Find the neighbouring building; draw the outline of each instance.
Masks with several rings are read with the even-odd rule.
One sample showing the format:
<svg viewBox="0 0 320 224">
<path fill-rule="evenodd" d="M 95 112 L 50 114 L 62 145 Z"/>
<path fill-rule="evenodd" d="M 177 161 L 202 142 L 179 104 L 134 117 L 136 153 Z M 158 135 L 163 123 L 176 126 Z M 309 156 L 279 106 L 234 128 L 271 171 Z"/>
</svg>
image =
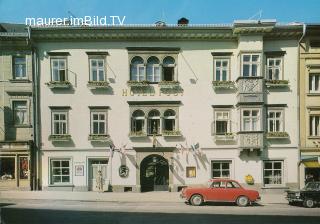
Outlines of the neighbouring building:
<svg viewBox="0 0 320 224">
<path fill-rule="evenodd" d="M 300 45 L 300 75 L 299 79 L 300 85 L 300 131 L 301 153 L 301 160 L 299 165 L 300 171 L 300 186 L 302 187 L 309 181 L 320 180 L 320 25 L 306 24 L 305 33 Z"/>
<path fill-rule="evenodd" d="M 22 25 L 1 23 L 0 26 L 0 115 L 0 190 L 12 190 L 17 189 L 26 190 L 35 189 L 36 173 L 35 151 L 33 145 L 33 80 L 32 51 L 26 26 Z"/>
<path fill-rule="evenodd" d="M 251 21 L 236 21 L 230 25 L 190 26 L 186 20 L 179 25 L 167 25 L 163 22 L 148 26 L 92 27 L 53 26 L 32 28 L 31 39 L 37 49 L 36 62 L 39 66 L 40 111 L 41 139 L 41 184 L 43 190 L 58 190 L 93 191 L 102 190 L 125 191 L 179 190 L 182 186 L 203 184 L 210 178 L 232 178 L 253 188 L 265 190 L 281 190 L 298 185 L 299 141 L 298 118 L 298 76 L 299 40 L 302 35 L 302 24 L 278 24 L 273 20 Z"/>
</svg>

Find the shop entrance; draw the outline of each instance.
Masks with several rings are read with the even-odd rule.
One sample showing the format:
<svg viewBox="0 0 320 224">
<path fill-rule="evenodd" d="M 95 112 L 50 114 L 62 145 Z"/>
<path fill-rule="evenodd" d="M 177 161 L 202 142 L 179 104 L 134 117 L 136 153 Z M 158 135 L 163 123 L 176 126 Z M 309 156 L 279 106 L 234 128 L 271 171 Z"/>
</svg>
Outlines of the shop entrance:
<svg viewBox="0 0 320 224">
<path fill-rule="evenodd" d="M 143 159 L 140 166 L 140 174 L 141 192 L 154 191 L 168 191 L 169 187 L 169 169 L 168 162 L 164 157 L 157 155 L 150 155 Z"/>
</svg>

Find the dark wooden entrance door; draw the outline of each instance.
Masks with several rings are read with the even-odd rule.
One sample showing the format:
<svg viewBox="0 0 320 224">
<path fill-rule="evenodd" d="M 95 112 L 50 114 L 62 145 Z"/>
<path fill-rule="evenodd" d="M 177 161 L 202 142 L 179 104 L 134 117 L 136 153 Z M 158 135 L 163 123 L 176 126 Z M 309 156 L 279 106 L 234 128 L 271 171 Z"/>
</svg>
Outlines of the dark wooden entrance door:
<svg viewBox="0 0 320 224">
<path fill-rule="evenodd" d="M 140 176 L 141 190 L 142 192 L 151 191 L 168 191 L 169 181 L 169 170 L 168 161 L 164 158 L 162 156 L 156 155 L 151 155 L 147 157 L 141 162 L 140 171 Z"/>
</svg>

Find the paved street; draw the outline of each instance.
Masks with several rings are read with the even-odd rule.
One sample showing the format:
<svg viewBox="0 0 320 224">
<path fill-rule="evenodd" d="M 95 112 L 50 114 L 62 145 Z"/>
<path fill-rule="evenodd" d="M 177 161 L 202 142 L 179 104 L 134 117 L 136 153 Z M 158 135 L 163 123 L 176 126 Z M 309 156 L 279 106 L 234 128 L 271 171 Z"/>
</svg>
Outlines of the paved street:
<svg viewBox="0 0 320 224">
<path fill-rule="evenodd" d="M 302 207 L 290 206 L 284 203 L 264 204 L 259 204 L 248 207 L 242 208 L 229 204 L 209 204 L 199 207 L 190 206 L 182 202 L 114 202 L 80 201 L 58 200 L 33 200 L 27 199 L 23 200 L 15 199 L 1 199 L 1 208 L 2 224 L 21 223 L 31 223 L 35 224 L 40 223 L 81 223 L 113 223 L 117 224 L 124 223 L 159 223 L 163 224 L 172 223 L 216 223 L 257 223 L 261 224 L 270 223 L 292 224 L 299 223 L 311 224 L 320 222 L 320 208 L 307 209 Z"/>
</svg>

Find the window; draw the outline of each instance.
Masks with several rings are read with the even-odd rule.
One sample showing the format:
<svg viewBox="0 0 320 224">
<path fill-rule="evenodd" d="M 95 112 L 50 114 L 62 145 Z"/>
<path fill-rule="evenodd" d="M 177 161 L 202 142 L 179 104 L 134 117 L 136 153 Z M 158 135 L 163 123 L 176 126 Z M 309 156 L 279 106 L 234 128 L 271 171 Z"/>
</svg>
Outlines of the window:
<svg viewBox="0 0 320 224">
<path fill-rule="evenodd" d="M 13 105 L 14 123 L 16 125 L 27 125 L 28 123 L 28 116 L 27 101 L 13 101 Z"/>
<path fill-rule="evenodd" d="M 310 74 L 309 79 L 309 92 L 312 93 L 320 93 L 320 74 Z"/>
<path fill-rule="evenodd" d="M 211 162 L 212 172 L 212 178 L 230 178 L 231 168 L 231 161 L 213 161 Z"/>
<path fill-rule="evenodd" d="M 283 180 L 282 174 L 283 176 L 283 161 L 264 161 L 264 184 L 267 185 L 280 185 L 283 183 L 282 178 Z"/>
<path fill-rule="evenodd" d="M 13 157 L 0 157 L 0 180 L 10 180 L 15 179 L 15 158 Z"/>
<path fill-rule="evenodd" d="M 230 119 L 230 115 L 229 111 L 216 111 L 215 114 L 215 134 L 218 135 L 225 135 L 227 133 L 231 132 L 230 123 L 231 123 Z"/>
<path fill-rule="evenodd" d="M 320 136 L 320 115 L 311 115 L 310 117 L 309 126 L 310 130 L 309 133 L 310 131 L 310 136 Z"/>
<path fill-rule="evenodd" d="M 144 81 L 145 79 L 145 67 L 144 62 L 142 58 L 138 56 L 136 56 L 131 60 L 130 73 L 130 80 L 137 81 Z"/>
<path fill-rule="evenodd" d="M 253 109 L 243 110 L 242 117 L 242 130 L 245 131 L 256 131 L 260 130 L 260 127 L 259 122 L 260 124 L 259 115 L 259 110 Z"/>
<path fill-rule="evenodd" d="M 91 134 L 98 135 L 103 135 L 107 134 L 107 112 L 105 111 L 92 111 L 91 114 Z"/>
<path fill-rule="evenodd" d="M 13 58 L 14 75 L 14 79 L 25 79 L 27 78 L 26 73 L 26 57 L 24 56 L 17 56 Z"/>
<path fill-rule="evenodd" d="M 272 80 L 279 80 L 281 79 L 282 63 L 282 59 L 280 58 L 268 58 L 267 61 L 267 79 Z"/>
<path fill-rule="evenodd" d="M 90 59 L 90 81 L 105 81 L 105 66 L 104 59 Z"/>
<path fill-rule="evenodd" d="M 63 135 L 68 134 L 68 112 L 64 111 L 54 111 L 56 112 L 52 112 L 52 134 L 55 135 Z"/>
<path fill-rule="evenodd" d="M 214 62 L 215 71 L 214 78 L 215 76 L 215 81 L 227 81 L 229 78 L 229 60 L 227 59 L 215 59 Z"/>
<path fill-rule="evenodd" d="M 258 54 L 243 54 L 242 57 L 242 76 L 245 77 L 253 77 L 260 76 L 260 55 Z"/>
<path fill-rule="evenodd" d="M 147 80 L 150 82 L 159 82 L 160 80 L 160 62 L 158 58 L 154 56 L 151 56 L 147 61 Z"/>
<path fill-rule="evenodd" d="M 137 110 L 133 112 L 132 116 L 131 127 L 131 131 L 135 133 L 138 132 L 144 132 L 145 115 L 143 111 L 139 110 Z"/>
<path fill-rule="evenodd" d="M 282 111 L 280 110 L 272 110 L 268 111 L 268 132 L 279 132 L 283 131 L 283 120 Z"/>
<path fill-rule="evenodd" d="M 51 169 L 51 184 L 57 184 L 70 183 L 70 160 L 68 159 L 53 159 L 50 161 Z"/>
<path fill-rule="evenodd" d="M 194 166 L 190 167 L 186 167 L 186 177 L 189 178 L 195 178 L 196 176 L 196 167 L 192 167 Z"/>
<path fill-rule="evenodd" d="M 52 77 L 52 81 L 63 82 L 63 81 L 67 81 L 66 62 L 67 60 L 64 58 L 55 58 L 51 59 Z"/>
<path fill-rule="evenodd" d="M 174 131 L 175 129 L 175 125 L 176 115 L 174 111 L 172 110 L 168 110 L 164 112 L 164 130 L 169 131 Z"/>
<path fill-rule="evenodd" d="M 160 112 L 156 110 L 153 110 L 149 112 L 148 117 L 148 133 L 149 135 L 156 134 L 160 134 Z"/>
<path fill-rule="evenodd" d="M 171 56 L 168 56 L 163 59 L 163 65 L 162 69 L 163 75 L 163 80 L 166 81 L 174 81 L 175 79 L 174 75 L 175 61 Z"/>
<path fill-rule="evenodd" d="M 19 166 L 19 170 L 20 176 L 19 174 L 20 179 L 28 179 L 29 175 L 29 166 L 28 157 L 19 157 L 19 161 L 20 161 Z"/>
</svg>

